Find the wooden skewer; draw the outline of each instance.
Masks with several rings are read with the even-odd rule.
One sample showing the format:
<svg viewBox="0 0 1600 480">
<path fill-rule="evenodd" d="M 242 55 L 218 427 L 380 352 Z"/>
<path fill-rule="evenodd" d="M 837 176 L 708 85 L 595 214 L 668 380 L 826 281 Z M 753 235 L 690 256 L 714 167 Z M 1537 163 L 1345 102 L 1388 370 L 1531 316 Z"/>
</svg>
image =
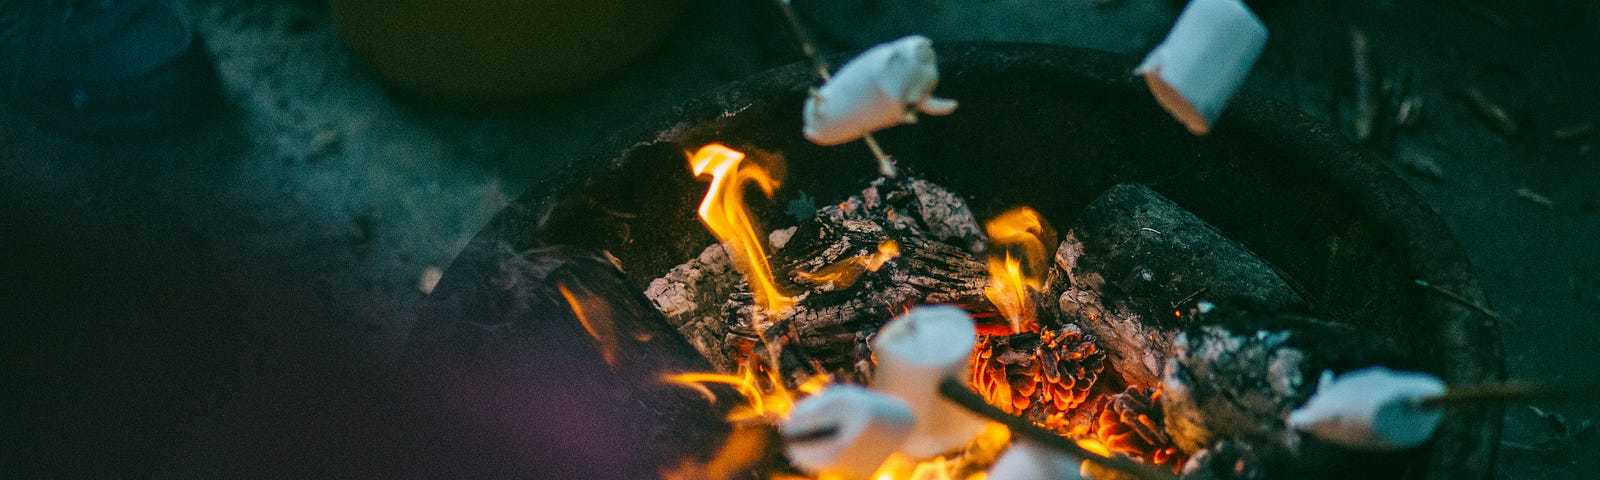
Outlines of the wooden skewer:
<svg viewBox="0 0 1600 480">
<path fill-rule="evenodd" d="M 1428 281 L 1419 278 L 1412 281 L 1419 286 L 1428 289 L 1458 303 L 1473 309 L 1500 322 L 1516 328 L 1519 325 L 1513 319 L 1504 316 L 1496 311 L 1475 302 L 1457 293 L 1435 285 Z"/>
<path fill-rule="evenodd" d="M 1024 418 L 1009 414 L 991 405 L 980 395 L 972 391 L 961 381 L 952 377 L 947 377 L 940 383 L 940 392 L 947 399 L 975 413 L 1006 426 L 1010 431 L 1037 443 L 1057 450 L 1079 459 L 1093 462 L 1107 468 L 1117 470 L 1143 480 L 1178 480 L 1177 476 L 1126 457 L 1109 457 L 1100 455 L 1085 449 L 1073 441 L 1036 425 Z"/>
<path fill-rule="evenodd" d="M 826 62 L 820 55 L 812 41 L 802 25 L 796 12 L 787 0 L 772 0 L 785 18 L 786 26 L 794 36 L 799 44 L 803 55 L 808 59 L 819 78 L 824 82 L 831 80 L 830 68 Z M 887 178 L 894 178 L 898 175 L 892 158 L 881 147 L 871 133 L 865 133 L 862 138 L 869 150 L 877 161 L 879 173 Z"/>
<path fill-rule="evenodd" d="M 1440 408 L 1473 406 L 1521 401 L 1540 400 L 1563 400 L 1582 397 L 1594 393 L 1599 385 L 1557 385 L 1513 381 L 1509 382 L 1469 385 L 1450 388 L 1446 393 L 1419 399 L 1418 404 L 1425 408 Z"/>
</svg>

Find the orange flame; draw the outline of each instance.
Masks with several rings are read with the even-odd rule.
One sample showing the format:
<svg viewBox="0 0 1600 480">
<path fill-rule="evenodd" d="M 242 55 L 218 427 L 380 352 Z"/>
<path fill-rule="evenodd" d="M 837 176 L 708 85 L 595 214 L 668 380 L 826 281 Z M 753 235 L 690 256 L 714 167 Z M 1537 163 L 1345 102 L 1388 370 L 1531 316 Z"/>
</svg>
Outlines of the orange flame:
<svg viewBox="0 0 1600 480">
<path fill-rule="evenodd" d="M 729 413 L 728 420 L 735 425 L 735 431 L 719 450 L 706 461 L 687 461 L 663 471 L 663 478 L 670 480 L 713 478 L 733 478 L 753 463 L 753 459 L 760 449 L 767 448 L 762 438 L 752 438 L 753 422 L 780 425 L 786 420 L 796 401 L 802 397 L 816 394 L 835 382 L 831 377 L 820 374 L 814 375 L 793 389 L 786 388 L 779 375 L 764 368 L 764 364 L 754 363 L 741 366 L 735 374 L 723 374 L 695 372 L 666 375 L 664 381 L 698 390 L 716 400 L 703 384 L 714 383 L 734 386 L 746 402 Z M 874 480 L 954 480 L 957 463 L 940 457 L 920 462 L 895 453 L 889 457 L 870 478 Z M 983 458 L 992 463 L 1010 442 L 1010 430 L 998 423 L 990 423 L 984 431 L 964 449 L 966 459 Z M 768 480 L 805 480 L 805 477 L 774 473 Z M 963 480 L 984 480 L 987 476 L 983 471 L 960 478 Z M 848 480 L 825 473 L 816 480 Z"/>
<path fill-rule="evenodd" d="M 770 175 L 767 169 L 753 163 L 744 163 L 745 154 L 720 144 L 713 143 L 703 147 L 693 154 L 690 160 L 691 171 L 697 176 L 711 176 L 711 182 L 708 192 L 698 209 L 698 214 L 703 222 L 727 249 L 736 266 L 747 278 L 757 303 L 773 316 L 779 316 L 795 303 L 792 299 L 781 293 L 777 287 L 764 250 L 762 237 L 757 234 L 750 214 L 744 203 L 744 187 L 747 182 L 757 185 L 770 198 L 781 182 Z"/>
<path fill-rule="evenodd" d="M 733 385 L 745 400 L 744 404 L 730 412 L 727 419 L 733 424 L 734 430 L 717 451 L 706 460 L 688 459 L 661 472 L 663 480 L 717 480 L 743 478 L 747 469 L 759 460 L 768 447 L 770 425 L 777 425 L 786 420 L 797 399 L 797 394 L 811 395 L 820 391 L 833 380 L 825 375 L 815 375 L 792 390 L 788 389 L 777 373 L 758 364 L 745 364 L 734 375 L 698 372 L 670 374 L 662 378 L 666 382 L 695 389 L 706 395 L 711 402 L 716 400 L 714 393 L 703 385 L 710 383 Z M 757 374 L 759 368 L 764 374 Z"/>
<path fill-rule="evenodd" d="M 619 352 L 621 348 L 617 341 L 614 326 L 610 323 L 610 319 L 588 314 L 585 310 L 583 301 L 564 284 L 557 284 L 559 292 L 568 304 L 577 319 L 586 331 L 596 342 L 597 347 L 605 362 L 613 368 L 618 368 Z M 600 302 L 590 302 L 591 305 L 604 305 Z"/>
<path fill-rule="evenodd" d="M 1049 264 L 1049 252 L 1055 241 L 1055 232 L 1036 211 L 1028 207 L 1019 207 L 1003 213 L 985 224 L 990 244 L 988 263 L 991 280 L 984 294 L 1010 322 L 1014 333 L 1033 328 L 1035 320 L 1033 292 L 1042 288 L 1042 278 Z"/>
<path fill-rule="evenodd" d="M 811 395 L 819 392 L 833 381 L 829 376 L 821 374 L 814 375 L 792 390 L 786 387 L 779 373 L 761 365 L 754 367 L 744 363 L 735 374 L 725 374 L 698 372 L 671 374 L 664 376 L 664 381 L 698 390 L 714 399 L 711 391 L 702 386 L 708 383 L 725 384 L 735 387 L 746 403 L 730 412 L 728 421 L 741 422 L 757 418 L 763 418 L 776 423 L 786 420 L 799 394 Z"/>
</svg>

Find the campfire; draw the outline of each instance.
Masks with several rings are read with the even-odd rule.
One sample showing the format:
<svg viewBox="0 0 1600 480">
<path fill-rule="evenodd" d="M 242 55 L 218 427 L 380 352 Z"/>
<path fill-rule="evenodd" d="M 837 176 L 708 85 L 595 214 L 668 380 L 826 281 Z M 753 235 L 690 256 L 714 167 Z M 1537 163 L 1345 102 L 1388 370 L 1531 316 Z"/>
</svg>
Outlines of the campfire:
<svg viewBox="0 0 1600 480">
<path fill-rule="evenodd" d="M 659 311 L 720 373 L 671 373 L 665 380 L 714 396 L 702 383 L 734 384 L 746 403 L 727 418 L 742 430 L 753 422 L 777 430 L 785 460 L 759 474 L 873 479 L 1178 478 L 1254 479 L 1269 473 L 1319 476 L 1318 463 L 1363 461 L 1363 451 L 1405 450 L 1427 442 L 1443 417 L 1433 400 L 1445 395 L 1444 383 L 1424 373 L 1348 375 L 1345 383 L 1375 389 L 1341 388 L 1335 373 L 1401 362 L 1396 345 L 1352 328 L 1298 315 L 1309 306 L 1290 278 L 1182 207 L 1140 184 L 1117 184 L 1091 201 L 1061 241 L 1045 216 L 1027 205 L 1011 208 L 980 224 L 965 199 L 938 184 L 899 172 L 871 133 L 916 119 L 916 114 L 952 115 L 957 103 L 931 95 L 939 77 L 928 39 L 914 36 L 873 48 L 847 63 L 835 76 L 813 56 L 822 84 L 804 104 L 805 138 L 825 147 L 862 139 L 875 155 L 880 177 L 840 203 L 818 206 L 800 198 L 788 204 L 790 227 L 768 230 L 756 222 L 744 190 L 753 185 L 770 200 L 781 187 L 782 157 L 753 157 L 715 142 L 688 155 L 690 170 L 711 184 L 696 213 L 718 242 L 650 283 L 645 293 Z M 1196 77 L 1161 70 L 1203 60 L 1200 53 L 1158 50 L 1141 70 L 1162 104 L 1196 134 L 1205 134 L 1259 48 L 1258 32 L 1213 92 L 1187 94 L 1165 82 Z M 1172 36 L 1194 36 L 1207 21 L 1259 29 L 1254 17 L 1229 0 L 1214 0 L 1186 12 Z M 685 462 L 664 476 L 721 475 L 737 464 L 755 465 L 757 446 L 731 441 L 705 463 Z M 1335 449 L 1303 448 L 1306 442 L 1333 444 Z"/>
<path fill-rule="evenodd" d="M 1436 219 L 1406 217 L 1389 194 L 1358 189 L 1399 183 L 1324 157 L 1345 158 L 1320 140 L 1282 145 L 1298 124 L 1249 102 L 1242 117 L 1224 115 L 1206 142 L 1195 141 L 1115 62 L 1051 61 L 1046 54 L 958 52 L 964 74 L 942 93 L 960 100 L 963 110 L 884 134 L 883 146 L 820 147 L 801 135 L 808 81 L 804 69 L 779 72 L 684 110 L 684 118 L 598 162 L 563 188 L 529 196 L 537 204 L 486 232 L 533 231 L 514 251 L 487 242 L 462 256 L 506 251 L 534 259 L 535 282 L 550 283 L 560 310 L 511 310 L 503 316 L 532 315 L 594 339 L 596 362 L 645 393 L 644 405 L 665 415 L 698 405 L 717 414 L 694 422 L 666 416 L 649 441 L 672 446 L 675 432 L 694 433 L 694 451 L 667 449 L 653 468 L 667 478 L 1072 478 L 1293 478 L 1471 470 L 1471 462 L 1443 461 L 1437 445 L 1492 445 L 1479 436 L 1492 414 L 1438 409 L 1456 386 L 1495 380 L 1481 355 L 1494 337 L 1461 301 L 1415 287 L 1414 279 L 1470 299 L 1476 291 L 1416 252 L 1451 252 Z M 483 271 L 493 292 L 530 284 L 499 280 L 505 264 L 493 253 L 481 267 L 454 265 L 438 293 L 470 305 L 495 305 L 463 294 L 461 271 Z M 1427 405 L 1403 435 L 1340 420 L 1353 409 L 1371 420 L 1382 405 Z M 884 175 L 877 151 L 894 151 L 904 163 Z M 1364 403 L 1348 392 L 1372 388 L 1397 394 Z M 1084 70 L 1113 78 L 1109 87 L 1079 77 Z"/>
<path fill-rule="evenodd" d="M 865 478 L 980 478 L 994 468 L 1011 433 L 1001 427 L 985 430 L 975 416 L 934 398 L 943 376 L 960 378 L 988 404 L 1099 455 L 1135 458 L 1172 475 L 1193 455 L 1208 455 L 1215 438 L 1237 434 L 1261 439 L 1234 462 L 1243 470 L 1261 471 L 1260 462 L 1280 461 L 1283 428 L 1234 427 L 1202 417 L 1235 415 L 1260 423 L 1303 403 L 1315 386 L 1299 376 L 1333 367 L 1326 358 L 1351 355 L 1363 362 L 1382 362 L 1381 349 L 1355 332 L 1276 314 L 1301 302 L 1299 295 L 1269 265 L 1155 192 L 1138 185 L 1119 185 L 1092 202 L 1063 242 L 1042 214 L 1025 206 L 1004 211 L 980 225 L 965 200 L 934 183 L 909 176 L 881 178 L 840 203 L 796 210 L 795 225 L 770 231 L 756 224 L 742 194 L 751 185 L 770 196 L 781 184 L 775 158 L 753 160 L 725 146 L 712 143 L 689 156 L 691 169 L 711 182 L 697 215 L 720 242 L 651 283 L 645 292 L 657 308 L 720 372 L 673 374 L 666 380 L 693 388 L 705 382 L 735 385 L 746 403 L 728 419 L 736 423 L 758 421 L 783 430 L 791 462 L 813 474 Z M 837 402 L 824 393 L 843 385 L 871 386 L 854 394 L 862 403 L 900 405 L 919 421 L 901 426 L 900 449 L 883 435 L 845 435 L 852 425 L 894 431 L 870 408 L 820 409 L 792 419 L 797 402 Z M 1196 330 L 1188 318 L 1242 316 L 1259 330 Z M 1285 340 L 1314 330 L 1321 341 L 1338 344 L 1338 354 Z M 1218 308 L 1211 300 L 1249 294 L 1259 306 Z M 1262 399 L 1246 404 L 1194 392 L 1222 389 Z M 867 440 L 892 446 L 867 459 L 856 458 Z M 951 305 L 938 312 L 959 320 L 929 321 L 928 304 Z M 1236 356 L 1261 356 L 1266 365 L 1232 365 Z M 1215 338 L 1228 346 L 1173 344 Z M 1268 389 L 1231 383 L 1249 380 L 1274 385 Z M 1285 338 L 1262 343 L 1248 337 L 1269 334 Z M 891 332 L 900 323 L 921 337 Z M 1176 400 L 1163 398 L 1168 387 L 1181 390 Z M 938 347 L 904 346 L 909 342 L 937 342 Z M 825 455 L 808 444 L 833 444 Z M 794 422 L 823 425 L 795 431 Z"/>
</svg>

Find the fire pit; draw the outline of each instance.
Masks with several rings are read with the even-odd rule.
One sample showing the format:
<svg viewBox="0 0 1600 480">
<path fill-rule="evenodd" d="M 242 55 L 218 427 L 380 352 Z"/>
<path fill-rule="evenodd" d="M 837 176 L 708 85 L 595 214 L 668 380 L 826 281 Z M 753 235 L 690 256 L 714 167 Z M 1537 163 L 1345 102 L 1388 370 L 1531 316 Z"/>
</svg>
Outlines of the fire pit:
<svg viewBox="0 0 1600 480">
<path fill-rule="evenodd" d="M 1455 385 L 1502 380 L 1503 360 L 1493 321 L 1456 300 L 1418 286 L 1417 279 L 1480 303 L 1483 293 L 1441 221 L 1391 173 L 1361 156 L 1308 118 L 1278 104 L 1245 97 L 1235 101 L 1207 137 L 1193 137 L 1157 106 L 1133 71 L 1132 59 L 1083 50 L 1029 45 L 987 44 L 941 47 L 941 95 L 961 101 L 959 113 L 880 133 L 879 139 L 905 171 L 954 191 L 983 219 L 1024 204 L 1056 222 L 1069 223 L 1100 193 L 1123 182 L 1143 184 L 1200 217 L 1265 260 L 1294 283 L 1315 316 L 1398 342 L 1413 366 Z M 706 187 L 685 168 L 685 152 L 713 142 L 786 160 L 786 179 L 774 202 L 752 202 L 756 215 L 776 227 L 788 200 L 805 197 L 825 206 L 856 194 L 877 175 L 868 150 L 858 144 L 822 148 L 801 138 L 801 106 L 813 77 L 798 64 L 741 81 L 677 109 L 667 120 L 615 136 L 610 151 L 551 174 L 489 224 L 460 255 L 431 297 L 413 336 L 415 359 L 445 382 L 441 395 L 452 397 L 451 387 L 522 383 L 510 397 L 532 405 L 532 417 L 479 415 L 480 426 L 502 421 L 523 422 L 529 456 L 561 462 L 529 462 L 538 473 L 624 478 L 655 475 L 670 468 L 662 463 L 715 448 L 729 434 L 717 407 L 656 385 L 659 371 L 706 370 L 711 366 L 643 299 L 643 287 L 715 242 L 694 214 Z M 1432 444 L 1396 463 L 1395 478 L 1478 478 L 1488 474 L 1500 432 L 1500 408 L 1452 409 Z M 618 460 L 615 449 L 637 452 Z M 583 415 L 562 415 L 580 404 Z"/>
</svg>

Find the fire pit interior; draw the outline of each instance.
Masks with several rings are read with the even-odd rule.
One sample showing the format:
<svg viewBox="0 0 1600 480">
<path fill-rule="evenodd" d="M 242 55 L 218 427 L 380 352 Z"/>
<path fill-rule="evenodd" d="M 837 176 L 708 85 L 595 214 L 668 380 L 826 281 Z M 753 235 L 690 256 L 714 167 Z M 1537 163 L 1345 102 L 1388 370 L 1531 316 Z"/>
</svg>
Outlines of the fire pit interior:
<svg viewBox="0 0 1600 480">
<path fill-rule="evenodd" d="M 792 226 L 787 242 L 840 239 L 811 217 L 819 209 L 889 225 L 905 214 L 926 225 L 929 212 L 864 207 L 899 193 L 911 203 L 953 197 L 973 218 L 947 232 L 871 236 L 854 271 L 822 271 L 853 253 L 801 268 L 821 248 L 771 251 L 779 279 L 796 271 L 831 275 L 842 291 L 896 256 L 951 260 L 934 277 L 951 280 L 908 296 L 967 307 L 985 330 L 973 372 L 984 372 L 983 360 L 1010 351 L 1053 351 L 1095 364 L 1077 366 L 1082 388 L 1058 391 L 1048 413 L 1070 414 L 1092 397 L 1096 410 L 1055 418 L 1058 433 L 1100 424 L 1098 438 L 1123 451 L 1146 447 L 1142 460 L 1173 468 L 1175 455 L 1205 449 L 1179 438 L 1135 442 L 1126 421 L 1160 402 L 1160 368 L 1126 346 L 1149 333 L 1067 326 L 1060 297 L 1073 266 L 1110 273 L 1125 259 L 1152 254 L 1172 262 L 1143 280 L 1102 279 L 1179 319 L 1248 293 L 1253 304 L 1220 306 L 1215 320 L 1260 324 L 1253 311 L 1282 323 L 1312 317 L 1328 343 L 1303 346 L 1329 358 L 1427 371 L 1454 385 L 1502 380 L 1502 355 L 1489 318 L 1416 282 L 1477 300 L 1482 294 L 1444 225 L 1398 180 L 1289 108 L 1247 98 L 1236 101 L 1207 137 L 1193 137 L 1156 105 L 1126 58 L 1060 47 L 989 44 L 941 46 L 941 95 L 962 102 L 958 113 L 883 132 L 878 138 L 899 163 L 903 178 L 881 182 L 865 146 L 820 147 L 801 138 L 800 108 L 813 78 L 798 65 L 733 84 L 678 110 L 666 120 L 616 135 L 608 151 L 536 187 L 492 222 L 456 260 L 434 294 L 412 339 L 420 361 L 522 372 L 505 380 L 529 382 L 533 402 L 560 413 L 562 395 L 591 395 L 593 408 L 587 417 L 532 421 L 542 437 L 587 436 L 601 441 L 536 441 L 533 448 L 545 457 L 567 459 L 543 472 L 589 471 L 601 476 L 684 473 L 679 463 L 698 465 L 697 474 L 718 474 L 712 453 L 751 439 L 723 419 L 734 394 L 708 402 L 696 391 L 660 381 L 665 374 L 736 371 L 742 360 L 720 353 L 739 350 L 681 324 L 662 300 L 662 279 L 705 257 L 716 242 L 696 215 L 707 184 L 690 173 L 686 154 L 719 141 L 778 171 L 784 181 L 771 200 L 749 198 L 761 237 Z M 1411 478 L 1481 478 L 1491 464 L 1500 430 L 1498 407 L 1451 409 L 1434 441 L 1417 451 L 1356 457 L 1358 463 L 1317 465 L 1312 472 L 1332 479 L 1355 474 Z M 983 221 L 1027 215 L 1058 227 L 1067 243 L 1040 239 L 1052 267 L 1026 267 L 1044 291 L 1036 312 L 1021 313 L 983 288 L 997 249 L 983 250 Z M 774 378 L 793 387 L 818 370 L 843 380 L 870 375 L 873 353 L 861 350 L 877 327 L 860 328 L 862 311 L 888 320 L 902 304 L 886 301 L 849 313 L 848 328 L 824 329 L 838 341 L 814 341 Z M 1039 412 L 1036 394 L 1005 389 L 1005 368 L 996 367 L 993 389 L 978 388 L 992 404 L 1003 392 L 1009 413 Z M 594 460 L 596 448 L 633 448 L 627 459 Z M 1155 220 L 1118 226 L 1129 211 Z M 1071 315 L 1099 318 L 1109 311 L 1101 306 Z M 1229 275 L 1268 279 L 1240 287 Z M 1196 268 L 1217 278 L 1176 275 Z M 739 274 L 724 265 L 718 270 L 735 282 Z M 763 300 L 745 287 L 746 304 Z M 1184 242 L 1211 242 L 1191 249 Z"/>
</svg>

